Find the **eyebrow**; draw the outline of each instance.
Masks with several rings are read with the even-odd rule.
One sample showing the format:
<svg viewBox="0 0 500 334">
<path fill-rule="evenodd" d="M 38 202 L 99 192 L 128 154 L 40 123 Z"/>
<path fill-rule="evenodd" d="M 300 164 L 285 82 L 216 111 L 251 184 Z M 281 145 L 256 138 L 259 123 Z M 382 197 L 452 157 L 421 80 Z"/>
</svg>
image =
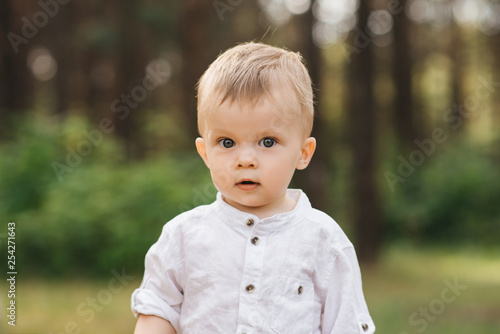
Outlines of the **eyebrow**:
<svg viewBox="0 0 500 334">
<path fill-rule="evenodd" d="M 211 136 L 209 137 L 213 137 L 213 140 L 216 140 L 222 137 L 232 139 L 234 139 L 238 137 L 237 133 L 227 129 L 218 129 L 214 131 L 209 131 L 211 132 Z M 255 136 L 255 140 L 258 141 L 266 137 L 280 139 L 282 136 L 282 134 L 276 132 L 271 129 L 266 129 L 263 131 L 256 132 Z"/>
<path fill-rule="evenodd" d="M 226 137 L 230 138 L 235 136 L 236 134 L 231 129 L 223 128 L 215 128 L 211 127 L 213 128 L 207 129 L 206 133 L 211 137 L 213 136 L 218 138 L 221 137 Z"/>
</svg>

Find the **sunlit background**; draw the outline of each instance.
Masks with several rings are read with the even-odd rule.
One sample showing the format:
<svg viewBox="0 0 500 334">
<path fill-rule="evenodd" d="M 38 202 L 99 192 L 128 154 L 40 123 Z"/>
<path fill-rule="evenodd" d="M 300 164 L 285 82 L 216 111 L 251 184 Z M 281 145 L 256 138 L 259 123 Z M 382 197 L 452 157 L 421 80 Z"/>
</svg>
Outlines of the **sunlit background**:
<svg viewBox="0 0 500 334">
<path fill-rule="evenodd" d="M 8 279 L 8 222 L 16 222 L 16 327 L 9 325 L 9 285 L 2 279 L 0 301 L 3 311 L 0 326 L 1 333 L 131 333 L 135 322 L 129 307 L 130 295 L 142 279 L 144 254 L 158 237 L 164 223 L 183 211 L 214 200 L 216 193 L 204 164 L 195 152 L 194 141 L 197 136 L 195 84 L 205 69 L 223 50 L 246 41 L 260 41 L 302 53 L 314 83 L 317 115 L 313 132 L 319 147 L 309 168 L 296 174 L 291 186 L 305 189 L 314 206 L 333 216 L 355 244 L 362 267 L 366 298 L 379 333 L 409 334 L 418 333 L 500 333 L 500 50 L 500 2 L 496 0 L 384 0 L 360 1 L 338 0 L 190 0 L 180 1 L 134 0 L 91 1 L 73 0 L 7 0 L 0 3 L 0 238 L 4 276 Z"/>
</svg>

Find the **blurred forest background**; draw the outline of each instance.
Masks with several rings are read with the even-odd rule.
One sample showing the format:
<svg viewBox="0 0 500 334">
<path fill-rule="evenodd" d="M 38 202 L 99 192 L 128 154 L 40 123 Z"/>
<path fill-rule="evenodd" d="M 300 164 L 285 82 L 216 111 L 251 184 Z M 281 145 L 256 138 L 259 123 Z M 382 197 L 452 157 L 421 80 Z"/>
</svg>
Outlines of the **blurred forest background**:
<svg viewBox="0 0 500 334">
<path fill-rule="evenodd" d="M 436 253 L 414 254 L 417 249 L 447 249 L 441 260 L 473 254 L 470 270 L 481 272 L 477 264 L 489 260 L 485 291 L 500 291 L 500 275 L 492 263 L 498 263 L 500 227 L 500 2 L 496 0 L 193 0 L 175 1 L 141 0 L 80 1 L 58 0 L 1 0 L 0 5 L 0 163 L 0 248 L 6 250 L 7 222 L 16 221 L 17 265 L 25 278 L 66 281 L 106 282 L 112 270 L 125 270 L 140 281 L 145 253 L 158 237 L 164 223 L 185 210 L 214 200 L 216 193 L 204 164 L 195 152 L 194 141 L 197 136 L 195 84 L 205 69 L 223 50 L 251 39 L 302 52 L 316 89 L 316 121 L 313 134 L 319 142 L 312 164 L 293 179 L 293 186 L 304 188 L 314 205 L 336 219 L 354 243 L 364 268 L 388 288 L 381 290 L 375 278 L 365 277 L 376 315 L 384 333 L 420 328 L 407 319 L 418 306 L 398 307 L 402 299 L 395 295 L 381 304 L 377 290 L 388 292 L 393 285 L 385 280 L 401 268 L 408 268 L 410 278 L 440 258 Z M 487 302 L 486 309 L 474 309 L 485 329 L 474 328 L 474 333 L 499 333 L 500 296 Z M 390 312 L 401 312 L 402 325 L 382 325 L 393 317 Z M 50 285 L 31 284 L 33 297 Z M 426 305 L 435 293 L 410 305 Z M 438 292 L 444 278 L 436 271 Z M 452 319 L 462 319 L 467 306 Z M 386 277 L 375 268 L 386 268 Z M 413 259 L 420 268 L 408 266 Z M 73 313 L 77 302 L 67 306 Z"/>
</svg>

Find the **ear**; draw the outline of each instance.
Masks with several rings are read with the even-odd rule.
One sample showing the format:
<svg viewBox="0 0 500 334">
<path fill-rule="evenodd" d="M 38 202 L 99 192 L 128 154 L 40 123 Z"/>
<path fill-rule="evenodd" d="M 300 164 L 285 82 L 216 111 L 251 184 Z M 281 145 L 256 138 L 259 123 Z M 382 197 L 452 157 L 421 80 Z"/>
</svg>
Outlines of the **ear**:
<svg viewBox="0 0 500 334">
<path fill-rule="evenodd" d="M 196 148 L 198 153 L 205 163 L 208 168 L 210 168 L 208 161 L 206 147 L 205 143 L 203 138 L 199 137 L 198 137 L 195 142 Z"/>
<path fill-rule="evenodd" d="M 314 153 L 316 146 L 316 139 L 312 137 L 308 137 L 305 141 L 303 146 L 301 150 L 301 155 L 296 167 L 298 170 L 302 170 L 306 168 L 310 162 Z"/>
</svg>

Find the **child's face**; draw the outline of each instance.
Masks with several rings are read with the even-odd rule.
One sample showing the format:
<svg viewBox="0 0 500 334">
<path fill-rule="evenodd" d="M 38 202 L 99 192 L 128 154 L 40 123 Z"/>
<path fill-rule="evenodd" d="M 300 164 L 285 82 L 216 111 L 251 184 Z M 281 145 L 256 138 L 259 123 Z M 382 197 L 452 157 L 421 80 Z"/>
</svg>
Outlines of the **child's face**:
<svg viewBox="0 0 500 334">
<path fill-rule="evenodd" d="M 285 105 L 291 105 L 290 101 L 280 106 L 263 96 L 256 104 L 224 102 L 218 109 L 206 115 L 203 138 L 196 139 L 197 150 L 210 170 L 213 182 L 227 203 L 240 210 L 254 214 L 261 218 L 292 210 L 295 203 L 286 196 L 286 190 L 296 169 L 304 169 L 308 164 L 314 152 L 315 146 L 315 138 L 304 138 L 304 131 L 296 110 Z"/>
</svg>

